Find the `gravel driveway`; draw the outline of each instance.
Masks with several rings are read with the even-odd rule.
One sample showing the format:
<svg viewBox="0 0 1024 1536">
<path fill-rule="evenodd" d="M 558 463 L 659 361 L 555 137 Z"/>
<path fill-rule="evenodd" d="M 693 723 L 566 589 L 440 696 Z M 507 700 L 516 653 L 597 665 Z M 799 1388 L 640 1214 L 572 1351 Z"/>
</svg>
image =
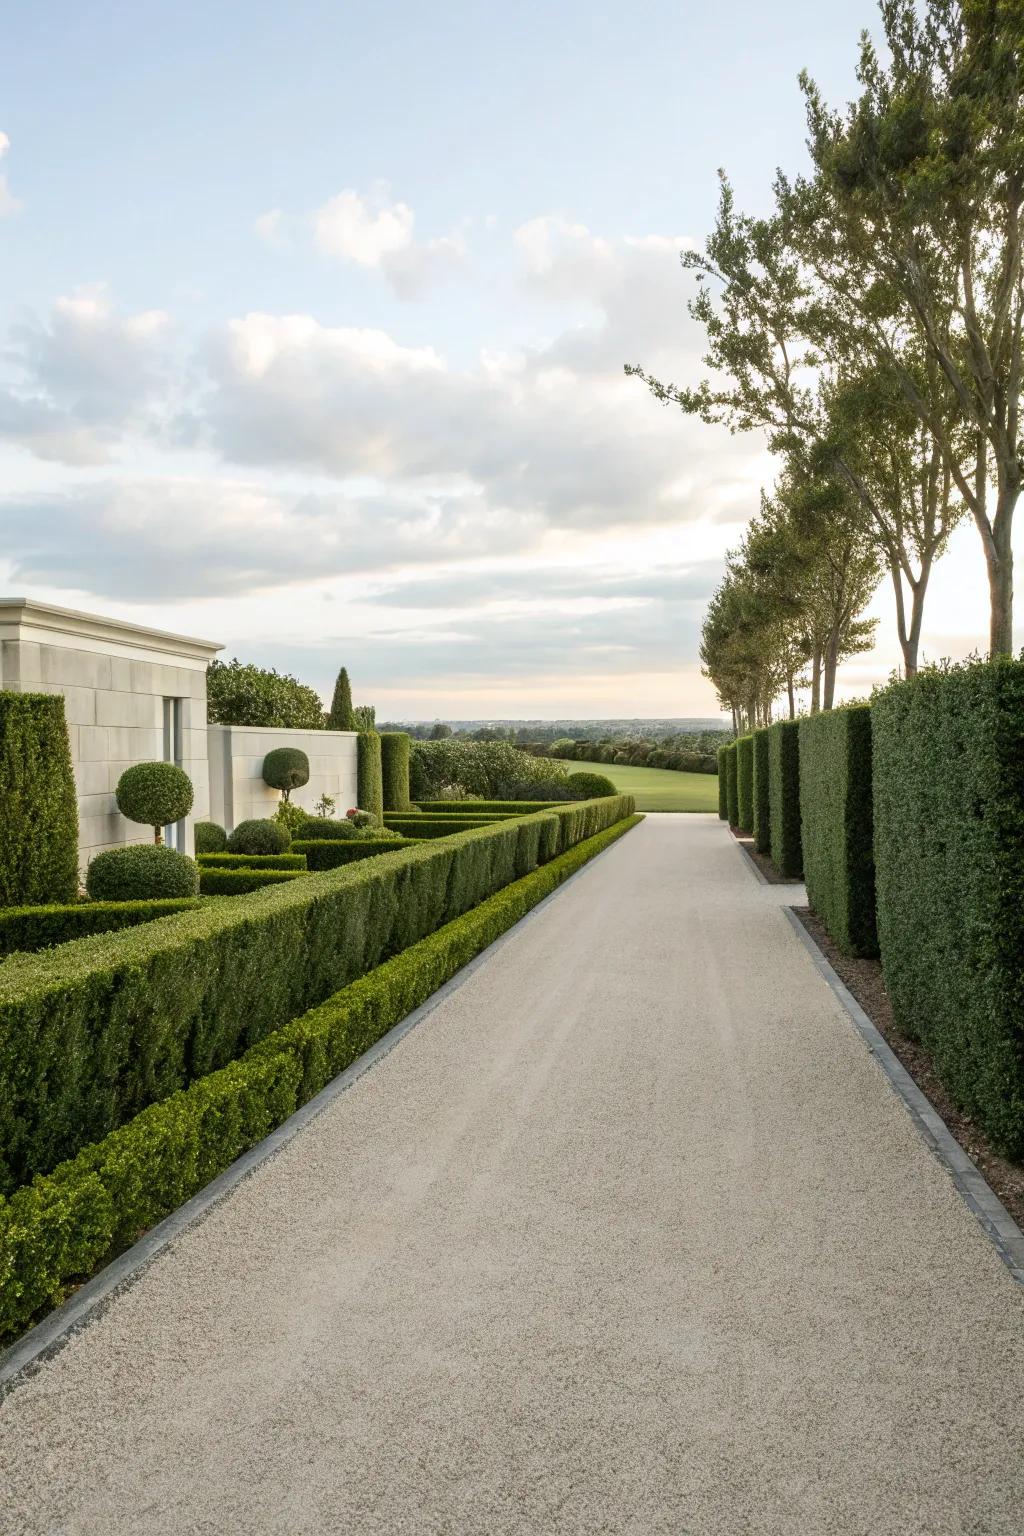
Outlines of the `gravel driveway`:
<svg viewBox="0 0 1024 1536">
<path fill-rule="evenodd" d="M 759 886 L 717 818 L 649 817 L 525 922 L 397 1048 L 155 1264 L 96 1321 L 6 1400 L 0 1420 L 0 1530 L 7 1536 L 83 1534 L 482 1536 L 628 1533 L 632 1536 L 1018 1535 L 1024 1525 L 1024 1293 L 1013 1283 L 806 954 L 779 907 L 793 889 Z"/>
</svg>

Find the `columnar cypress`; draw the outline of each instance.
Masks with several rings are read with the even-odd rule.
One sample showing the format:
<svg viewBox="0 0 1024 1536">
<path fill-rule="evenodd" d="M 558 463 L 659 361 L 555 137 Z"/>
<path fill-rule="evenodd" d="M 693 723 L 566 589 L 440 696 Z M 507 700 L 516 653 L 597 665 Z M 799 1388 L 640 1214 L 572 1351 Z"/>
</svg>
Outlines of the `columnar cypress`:
<svg viewBox="0 0 1024 1536">
<path fill-rule="evenodd" d="M 77 799 L 62 695 L 4 692 L 0 693 L 0 907 L 73 901 L 79 892 Z"/>
<path fill-rule="evenodd" d="M 359 728 L 353 708 L 351 688 L 346 667 L 342 667 L 338 673 L 327 723 L 328 730 L 351 731 Z"/>
</svg>

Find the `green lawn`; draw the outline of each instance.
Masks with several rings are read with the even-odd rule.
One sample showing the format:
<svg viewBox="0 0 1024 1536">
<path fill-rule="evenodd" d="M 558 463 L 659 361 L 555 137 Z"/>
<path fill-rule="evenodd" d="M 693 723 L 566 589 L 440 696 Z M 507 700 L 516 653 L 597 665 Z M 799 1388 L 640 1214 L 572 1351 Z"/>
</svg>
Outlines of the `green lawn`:
<svg viewBox="0 0 1024 1536">
<path fill-rule="evenodd" d="M 716 775 L 677 772 L 672 770 L 583 762 L 566 763 L 569 772 L 589 770 L 609 777 L 620 792 L 634 794 L 638 811 L 718 811 L 718 779 Z"/>
</svg>

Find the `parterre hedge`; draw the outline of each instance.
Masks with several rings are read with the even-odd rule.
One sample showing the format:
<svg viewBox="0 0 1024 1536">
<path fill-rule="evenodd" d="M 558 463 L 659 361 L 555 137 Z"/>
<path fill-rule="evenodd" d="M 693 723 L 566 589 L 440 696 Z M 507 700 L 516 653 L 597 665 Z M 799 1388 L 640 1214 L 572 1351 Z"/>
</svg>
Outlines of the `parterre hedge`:
<svg viewBox="0 0 1024 1536">
<path fill-rule="evenodd" d="M 727 774 L 727 760 L 726 755 L 729 749 L 727 745 L 717 749 L 718 775 L 718 813 L 721 820 L 728 821 Z"/>
<path fill-rule="evenodd" d="M 758 852 L 767 856 L 770 852 L 771 833 L 770 802 L 769 729 L 764 728 L 754 732 L 752 736 L 752 798 L 753 804 L 752 827 L 755 847 Z"/>
<path fill-rule="evenodd" d="M 61 944 L 89 935 L 117 930 L 196 908 L 200 905 L 197 897 L 135 901 L 78 901 L 70 903 L 6 908 L 0 910 L 0 957 L 19 952 L 31 952 Z"/>
<path fill-rule="evenodd" d="M 411 737 L 405 732 L 381 732 L 380 736 L 382 768 L 383 805 L 384 811 L 396 811 L 407 810 L 410 805 L 410 769 Z"/>
<path fill-rule="evenodd" d="M 802 874 L 802 861 L 799 756 L 799 721 L 787 720 L 775 724 L 768 731 L 770 825 L 770 856 L 780 874 L 788 878 L 799 878 Z"/>
<path fill-rule="evenodd" d="M 809 902 L 841 950 L 854 956 L 872 956 L 878 953 L 875 910 L 875 881 L 873 848 L 871 707 L 867 705 L 850 705 L 809 716 L 799 721 L 799 764 L 802 856 Z"/>
<path fill-rule="evenodd" d="M 753 831 L 753 742 L 751 734 L 738 739 L 736 744 L 737 800 L 737 827 L 743 832 L 748 834 Z"/>
<path fill-rule="evenodd" d="M 737 767 L 737 743 L 733 742 L 725 750 L 726 803 L 728 824 L 732 827 L 738 826 L 739 817 Z"/>
<path fill-rule="evenodd" d="M 302 839 L 292 843 L 293 849 L 304 855 L 308 868 L 312 871 L 322 871 L 332 869 L 377 855 L 416 845 L 414 840 L 402 838 L 397 840 L 363 839 L 345 841 L 336 839 L 312 840 Z"/>
<path fill-rule="evenodd" d="M 483 826 L 503 825 L 516 818 L 488 815 L 463 817 L 450 815 L 432 817 L 423 814 L 415 816 L 401 817 L 388 815 L 384 819 L 385 826 L 399 832 L 404 838 L 427 839 L 445 836 Z"/>
<path fill-rule="evenodd" d="M 300 876 L 232 902 L 217 902 L 125 931 L 84 938 L 40 954 L 11 956 L 0 968 L 0 1193 L 44 1171 L 199 1076 L 215 1070 L 296 1015 L 554 856 L 633 813 L 632 797 L 614 796 L 509 820 L 323 873 Z"/>
<path fill-rule="evenodd" d="M 421 811 L 432 814 L 440 813 L 479 814 L 493 812 L 508 814 L 529 814 L 565 803 L 561 801 L 513 801 L 468 799 L 455 801 L 421 801 L 417 803 Z"/>
<path fill-rule="evenodd" d="M 211 853 L 197 855 L 196 861 L 200 868 L 303 870 L 307 867 L 301 851 L 294 851 L 296 846 L 294 841 L 291 845 L 293 852 L 274 854 L 245 854 Z"/>
<path fill-rule="evenodd" d="M 261 868 L 227 868 L 216 866 L 200 866 L 199 883 L 200 894 L 204 896 L 239 896 L 262 890 L 267 887 L 304 877 L 307 872 L 305 867 L 288 869 Z"/>
<path fill-rule="evenodd" d="M 65 903 L 73 901 L 79 889 L 77 799 L 62 695 L 1 691 L 0 696 L 0 906 L 19 906 L 30 903 Z"/>
<path fill-rule="evenodd" d="M 921 672 L 915 679 L 890 685 L 875 696 L 872 709 L 875 840 L 881 958 L 897 1028 L 922 1043 L 950 1093 L 1009 1157 L 1024 1158 L 1024 662 L 1002 658 Z"/>
<path fill-rule="evenodd" d="M 379 820 L 384 814 L 384 800 L 381 738 L 377 731 L 362 731 L 357 738 L 358 807 L 371 813 Z"/>
<path fill-rule="evenodd" d="M 68 1284 L 90 1273 L 100 1262 L 187 1200 L 305 1103 L 399 1021 L 587 861 L 642 819 L 631 815 L 613 823 L 538 870 L 533 870 L 250 1047 L 243 1056 L 147 1109 L 99 1142 L 0 1202 L 0 1337 L 22 1329 L 42 1308 L 59 1302 Z M 415 850 L 416 861 L 448 860 L 447 850 Z M 476 834 L 478 843 L 495 837 Z"/>
</svg>

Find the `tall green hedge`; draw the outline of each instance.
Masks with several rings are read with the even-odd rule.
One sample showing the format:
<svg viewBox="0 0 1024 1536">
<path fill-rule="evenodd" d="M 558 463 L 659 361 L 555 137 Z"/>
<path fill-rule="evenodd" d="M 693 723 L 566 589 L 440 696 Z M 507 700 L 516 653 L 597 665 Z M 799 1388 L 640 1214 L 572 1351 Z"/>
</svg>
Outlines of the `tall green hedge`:
<svg viewBox="0 0 1024 1536">
<path fill-rule="evenodd" d="M 468 831 L 320 874 L 303 875 L 232 901 L 219 901 L 125 931 L 86 938 L 37 954 L 11 956 L 0 968 L 0 1193 L 53 1166 L 191 1080 L 223 1065 L 288 1020 L 547 860 L 633 812 L 632 797 L 617 796 L 582 802 Z"/>
<path fill-rule="evenodd" d="M 801 835 L 800 789 L 799 721 L 787 720 L 774 724 L 768 731 L 768 764 L 770 820 L 770 856 L 779 873 L 788 878 L 799 878 L 803 871 Z"/>
<path fill-rule="evenodd" d="M 726 798 L 727 820 L 731 827 L 738 826 L 739 817 L 737 769 L 737 743 L 733 742 L 725 749 L 726 791 Z"/>
<path fill-rule="evenodd" d="M 749 735 L 737 739 L 736 747 L 737 799 L 737 828 L 746 833 L 751 833 L 753 829 L 753 737 Z"/>
<path fill-rule="evenodd" d="M 408 734 L 403 732 L 382 732 L 380 736 L 382 760 L 383 804 L 384 811 L 399 811 L 408 810 L 411 804 L 410 795 L 410 766 L 411 740 Z"/>
<path fill-rule="evenodd" d="M 79 888 L 77 799 L 62 695 L 2 691 L 0 695 L 0 907 L 73 902 Z"/>
<path fill-rule="evenodd" d="M 718 747 L 717 753 L 718 773 L 718 814 L 720 819 L 728 822 L 727 761 L 728 746 Z"/>
<path fill-rule="evenodd" d="M 870 705 L 854 705 L 818 713 L 799 721 L 799 763 L 802 855 L 809 902 L 841 950 L 851 955 L 872 956 L 878 953 L 875 908 L 872 796 L 872 738 Z"/>
<path fill-rule="evenodd" d="M 892 684 L 875 696 L 873 707 L 874 802 L 880 948 L 885 978 L 898 1028 L 924 1045 L 950 1094 L 1009 1156 L 1024 1159 L 1024 663 L 1003 658 L 920 673 L 914 680 Z"/>
<path fill-rule="evenodd" d="M 632 815 L 618 821 L 510 885 L 250 1047 L 245 1055 L 149 1108 L 77 1156 L 15 1192 L 8 1202 L 0 1194 L 0 1340 L 25 1326 L 45 1306 L 59 1303 L 66 1287 L 183 1203 L 310 1099 L 406 1015 L 591 858 L 640 820 Z"/>
<path fill-rule="evenodd" d="M 771 834 L 770 805 L 769 731 L 767 727 L 753 733 L 752 739 L 753 775 L 752 795 L 753 805 L 752 827 L 756 851 L 764 855 L 770 854 Z"/>
<path fill-rule="evenodd" d="M 381 736 L 375 731 L 359 732 L 357 740 L 358 762 L 358 790 L 359 808 L 371 812 L 379 820 L 383 817 L 384 805 Z"/>
</svg>

